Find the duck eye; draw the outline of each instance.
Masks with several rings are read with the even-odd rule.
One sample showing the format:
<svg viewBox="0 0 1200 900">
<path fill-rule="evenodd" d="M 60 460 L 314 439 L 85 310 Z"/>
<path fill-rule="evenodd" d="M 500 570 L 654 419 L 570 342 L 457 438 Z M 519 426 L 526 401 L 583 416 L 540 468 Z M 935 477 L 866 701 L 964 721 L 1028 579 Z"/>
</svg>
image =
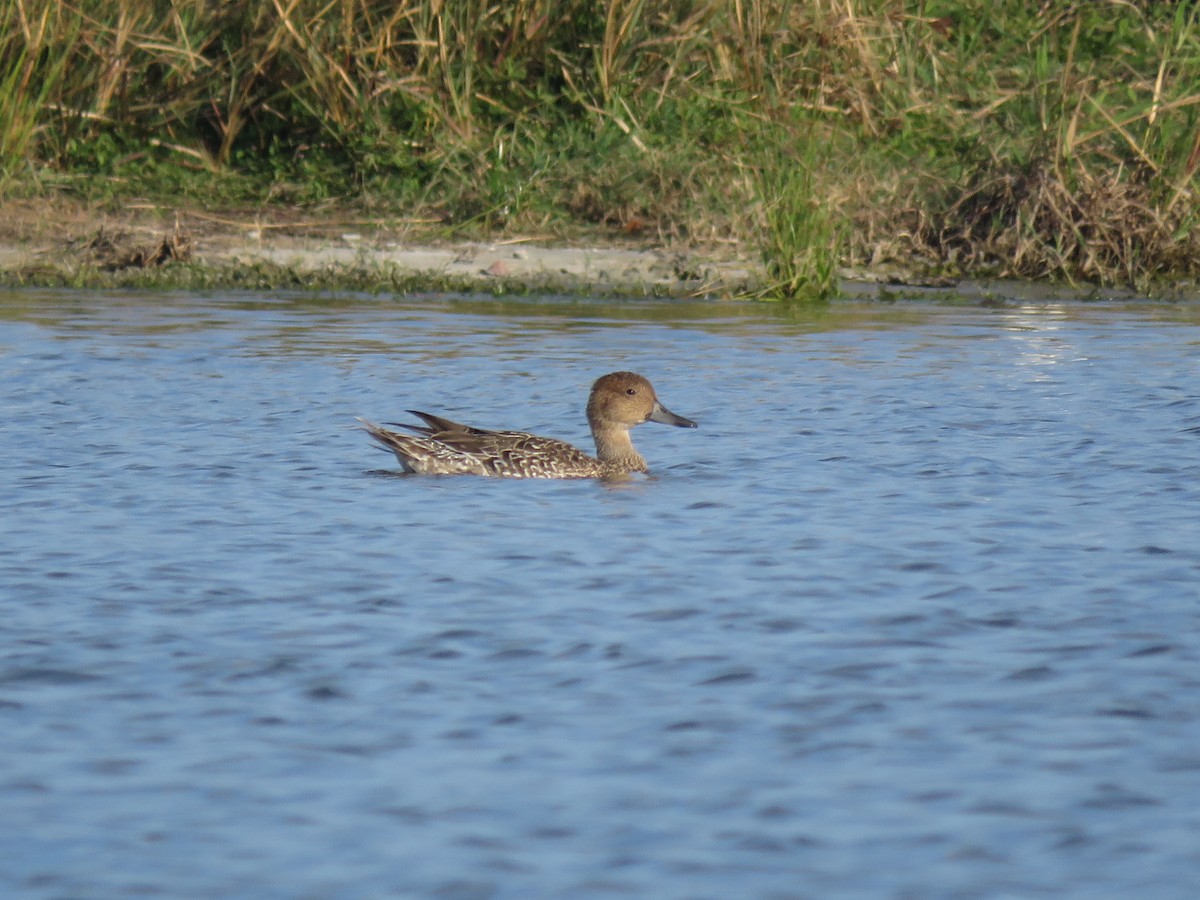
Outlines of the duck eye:
<svg viewBox="0 0 1200 900">
<path fill-rule="evenodd" d="M 636 389 L 631 387 L 631 388 L 626 389 L 626 394 L 631 396 L 636 395 L 637 391 Z"/>
</svg>

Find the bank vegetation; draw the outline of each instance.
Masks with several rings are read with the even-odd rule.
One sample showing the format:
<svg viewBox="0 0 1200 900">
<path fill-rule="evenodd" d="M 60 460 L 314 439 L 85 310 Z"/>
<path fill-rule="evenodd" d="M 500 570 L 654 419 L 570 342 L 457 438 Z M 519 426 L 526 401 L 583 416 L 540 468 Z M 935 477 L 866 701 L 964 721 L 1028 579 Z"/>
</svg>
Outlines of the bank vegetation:
<svg viewBox="0 0 1200 900">
<path fill-rule="evenodd" d="M 0 0 L 0 174 L 5 198 L 67 198 L 101 208 L 131 201 L 212 209 L 353 209 L 377 218 L 416 223 L 441 237 L 530 233 L 751 248 L 763 261 L 763 297 L 824 297 L 845 266 L 1133 285 L 1195 276 L 1199 268 L 1200 4 L 1102 0 L 1072 2 L 837 0 L 272 0 L 250 4 L 209 0 Z"/>
</svg>

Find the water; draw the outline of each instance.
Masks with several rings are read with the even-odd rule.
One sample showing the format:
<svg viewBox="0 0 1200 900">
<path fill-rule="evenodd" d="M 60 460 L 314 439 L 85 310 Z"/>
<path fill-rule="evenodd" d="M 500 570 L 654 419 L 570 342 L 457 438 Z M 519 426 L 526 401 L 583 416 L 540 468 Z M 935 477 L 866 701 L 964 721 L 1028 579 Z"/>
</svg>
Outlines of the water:
<svg viewBox="0 0 1200 900">
<path fill-rule="evenodd" d="M 1200 315 L 1195 306 L 967 308 L 846 304 L 804 317 L 760 307 L 332 298 L 324 299 L 34 293 L 0 294 L 0 894 L 28 898 L 701 897 L 1193 897 L 1200 875 Z M 588 445 L 581 404 L 591 379 L 619 367 L 647 373 L 668 408 L 701 421 L 699 431 L 644 425 L 634 434 L 655 475 L 625 484 L 409 478 L 352 427 L 354 415 L 390 420 L 415 407 L 488 426 L 530 428 Z"/>
</svg>

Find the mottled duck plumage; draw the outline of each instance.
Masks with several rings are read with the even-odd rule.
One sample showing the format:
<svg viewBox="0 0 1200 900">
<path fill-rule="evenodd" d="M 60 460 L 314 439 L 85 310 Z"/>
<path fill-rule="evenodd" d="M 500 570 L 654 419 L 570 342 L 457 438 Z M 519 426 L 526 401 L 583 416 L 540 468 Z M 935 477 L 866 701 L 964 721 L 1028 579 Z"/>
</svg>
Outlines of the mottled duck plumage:
<svg viewBox="0 0 1200 900">
<path fill-rule="evenodd" d="M 518 431 L 497 431 L 472 427 L 438 416 L 414 410 L 408 411 L 426 424 L 395 424 L 406 432 L 393 431 L 362 419 L 367 434 L 395 456 L 406 472 L 421 474 L 463 474 L 516 478 L 602 478 L 647 471 L 647 463 L 634 447 L 629 433 L 632 427 L 648 421 L 695 429 L 698 423 L 669 411 L 660 403 L 649 380 L 633 372 L 613 372 L 598 379 L 592 387 L 587 404 L 587 416 L 596 448 L 595 458 L 565 441 Z"/>
</svg>

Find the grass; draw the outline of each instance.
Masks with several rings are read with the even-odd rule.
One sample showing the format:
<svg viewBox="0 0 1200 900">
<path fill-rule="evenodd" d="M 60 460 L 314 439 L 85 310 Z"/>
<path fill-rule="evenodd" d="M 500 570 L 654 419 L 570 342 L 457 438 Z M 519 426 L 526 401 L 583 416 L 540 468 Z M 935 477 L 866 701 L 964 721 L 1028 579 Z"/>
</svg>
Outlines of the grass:
<svg viewBox="0 0 1200 900">
<path fill-rule="evenodd" d="M 693 290 L 658 284 L 641 284 L 630 282 L 600 282 L 572 275 L 547 273 L 538 275 L 481 279 L 476 277 L 412 271 L 389 263 L 339 265 L 313 268 L 255 260 L 251 262 L 179 263 L 166 267 L 122 267 L 50 264 L 8 272 L 5 281 L 13 286 L 134 291 L 204 291 L 276 293 L 281 291 L 407 295 L 455 294 L 497 298 L 539 296 L 605 298 L 693 298 L 700 296 Z"/>
<path fill-rule="evenodd" d="M 821 299 L 834 291 L 840 266 L 868 266 L 1126 285 L 1197 276 L 1200 263 L 1196 169 L 1200 168 L 1200 4 L 1117 0 L 1088 3 L 861 0 L 671 0 L 512 0 L 280 0 L 259 4 L 216 4 L 199 0 L 6 0 L 0 11 L 0 191 L 9 198 L 64 197 L 116 209 L 136 198 L 167 207 L 357 209 L 369 216 L 436 220 L 436 236 L 587 233 L 669 243 L 739 245 L 763 260 L 761 296 L 789 300 Z"/>
<path fill-rule="evenodd" d="M 789 145 L 786 134 L 779 134 L 775 128 L 764 128 L 751 173 L 751 181 L 761 219 L 760 228 L 754 239 L 760 253 L 764 272 L 762 284 L 750 294 L 760 299 L 788 302 L 796 301 L 815 302 L 827 300 L 836 294 L 838 285 L 838 265 L 845 239 L 845 224 L 820 191 L 830 165 L 827 143 L 814 129 L 796 146 Z"/>
<path fill-rule="evenodd" d="M 62 26 L 56 21 L 55 10 L 49 6 L 38 9 L 34 18 L 25 17 L 21 4 L 6 4 L 0 11 L 0 59 L 5 62 L 0 74 L 0 122 L 5 123 L 0 130 L 0 178 L 5 179 L 19 168 L 31 154 L 41 117 L 50 99 L 54 87 L 63 77 L 70 55 L 71 41 L 77 37 L 77 30 L 70 25 Z"/>
</svg>

